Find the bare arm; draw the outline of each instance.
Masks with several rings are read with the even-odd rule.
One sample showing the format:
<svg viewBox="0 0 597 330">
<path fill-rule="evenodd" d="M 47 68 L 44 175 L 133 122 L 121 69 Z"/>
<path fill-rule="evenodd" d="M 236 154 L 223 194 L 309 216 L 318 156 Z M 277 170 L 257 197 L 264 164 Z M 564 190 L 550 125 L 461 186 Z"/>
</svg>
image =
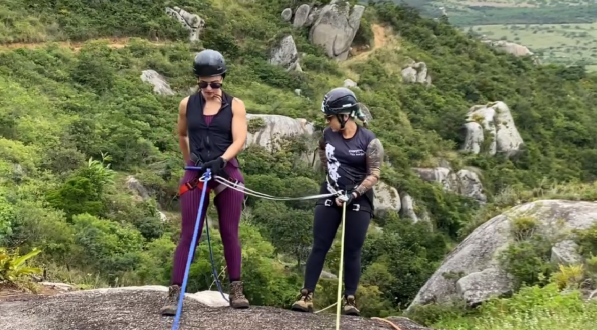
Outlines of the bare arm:
<svg viewBox="0 0 597 330">
<path fill-rule="evenodd" d="M 374 138 L 369 144 L 367 148 L 366 155 L 367 169 L 369 174 L 354 190 L 361 196 L 374 187 L 375 184 L 379 181 L 381 165 L 383 160 L 384 152 L 383 146 L 378 138 Z"/>
<path fill-rule="evenodd" d="M 240 99 L 234 98 L 232 102 L 232 111 L 233 115 L 232 122 L 232 134 L 233 142 L 228 148 L 222 156 L 222 157 L 226 162 L 233 158 L 242 150 L 244 145 L 246 141 L 247 133 L 247 126 L 246 111 L 244 103 Z"/>
<path fill-rule="evenodd" d="M 328 161 L 325 150 L 325 140 L 323 135 L 319 141 L 318 148 L 318 155 L 322 165 L 323 169 L 327 172 Z"/>
<path fill-rule="evenodd" d="M 187 121 L 186 114 L 187 110 L 188 96 L 180 102 L 179 107 L 178 115 L 177 130 L 179 138 L 179 147 L 186 165 L 190 160 L 190 155 L 188 137 Z"/>
</svg>

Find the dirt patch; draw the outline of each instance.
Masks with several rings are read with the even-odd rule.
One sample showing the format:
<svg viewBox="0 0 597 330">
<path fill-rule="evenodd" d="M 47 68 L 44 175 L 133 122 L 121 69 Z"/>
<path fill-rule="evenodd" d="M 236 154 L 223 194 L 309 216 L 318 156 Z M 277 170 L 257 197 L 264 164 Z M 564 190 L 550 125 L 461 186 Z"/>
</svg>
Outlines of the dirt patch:
<svg viewBox="0 0 597 330">
<path fill-rule="evenodd" d="M 0 302 L 7 300 L 30 298 L 50 296 L 65 292 L 65 291 L 53 286 L 49 286 L 38 284 L 32 284 L 32 287 L 30 288 L 24 286 L 20 286 L 13 284 L 0 283 Z"/>
<path fill-rule="evenodd" d="M 350 58 L 351 62 L 352 60 L 356 61 L 366 59 L 369 55 L 379 48 L 383 47 L 387 44 L 389 37 L 388 38 L 389 32 L 389 28 L 387 28 L 378 24 L 372 24 L 371 26 L 374 36 L 374 44 L 373 48 L 358 53 L 354 56 Z"/>
<path fill-rule="evenodd" d="M 0 51 L 7 50 L 11 50 L 23 48 L 29 49 L 33 49 L 47 47 L 51 42 L 33 42 L 31 43 L 20 43 L 0 44 Z M 108 47 L 114 49 L 118 49 L 126 47 L 130 41 L 130 38 L 126 37 L 121 38 L 107 38 L 91 39 L 97 41 L 101 41 L 108 42 Z M 56 43 L 63 48 L 69 48 L 75 52 L 79 52 L 83 46 L 85 42 L 78 42 L 62 41 Z M 165 45 L 165 43 L 157 42 L 151 42 L 152 45 L 156 46 L 160 46 Z"/>
</svg>

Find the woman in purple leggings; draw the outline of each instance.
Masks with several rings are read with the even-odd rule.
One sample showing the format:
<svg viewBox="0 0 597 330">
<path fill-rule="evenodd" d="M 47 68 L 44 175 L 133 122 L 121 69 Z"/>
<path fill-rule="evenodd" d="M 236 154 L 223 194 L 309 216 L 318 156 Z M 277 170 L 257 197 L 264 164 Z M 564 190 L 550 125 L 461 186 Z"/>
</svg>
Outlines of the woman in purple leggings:
<svg viewBox="0 0 597 330">
<path fill-rule="evenodd" d="M 243 148 L 247 134 L 246 110 L 242 101 L 223 92 L 221 88 L 226 71 L 224 58 L 219 52 L 207 49 L 196 54 L 193 69 L 201 91 L 180 101 L 178 121 L 179 146 L 187 165 L 200 167 L 211 170 L 212 176 L 218 175 L 234 182 L 244 183 L 236 156 Z M 244 197 L 243 193 L 218 184 L 212 179 L 205 188 L 197 179 L 201 172 L 187 170 L 182 180 L 180 195 L 182 214 L 182 229 L 180 239 L 175 253 L 173 272 L 167 302 L 161 311 L 163 315 L 175 315 L 180 294 L 188 255 L 196 222 L 202 189 L 214 190 L 215 194 L 214 202 L 218 213 L 220 230 L 231 288 L 229 297 L 231 308 L 249 308 L 249 303 L 243 293 L 243 285 L 241 281 L 241 249 L 238 232 L 241 213 Z M 201 233 L 210 197 L 206 194 L 199 231 Z"/>
</svg>

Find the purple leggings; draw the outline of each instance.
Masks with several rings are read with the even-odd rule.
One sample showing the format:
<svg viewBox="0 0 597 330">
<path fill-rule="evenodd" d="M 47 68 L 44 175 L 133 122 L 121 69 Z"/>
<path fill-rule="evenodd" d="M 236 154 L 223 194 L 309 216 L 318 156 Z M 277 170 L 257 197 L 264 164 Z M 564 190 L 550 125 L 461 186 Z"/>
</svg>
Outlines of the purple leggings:
<svg viewBox="0 0 597 330">
<path fill-rule="evenodd" d="M 226 188 L 215 196 L 214 201 L 218 214 L 220 233 L 223 245 L 228 274 L 231 281 L 239 281 L 241 276 L 241 248 L 238 234 L 240 218 L 244 199 L 244 193 L 232 189 Z M 192 239 L 202 192 L 201 189 L 196 188 L 183 194 L 180 198 L 182 213 L 182 228 L 179 242 L 175 252 L 173 272 L 171 283 L 177 285 L 182 285 L 188 254 Z M 234 179 L 244 183 L 244 179 L 235 162 L 226 164 L 225 172 Z M 203 228 L 206 211 L 209 205 L 209 190 L 205 196 L 204 206 L 199 228 L 198 241 Z M 197 176 L 197 171 L 187 170 L 181 182 L 182 185 Z M 220 185 L 211 179 L 207 185 L 212 189 Z M 194 259 L 195 246 L 192 250 Z"/>
</svg>

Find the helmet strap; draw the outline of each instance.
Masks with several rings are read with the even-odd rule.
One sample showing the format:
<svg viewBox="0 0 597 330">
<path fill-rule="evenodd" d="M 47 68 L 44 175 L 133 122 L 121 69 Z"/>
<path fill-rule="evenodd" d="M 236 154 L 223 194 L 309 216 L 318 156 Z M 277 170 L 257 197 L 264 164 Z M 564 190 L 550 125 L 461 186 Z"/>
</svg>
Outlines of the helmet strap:
<svg viewBox="0 0 597 330">
<path fill-rule="evenodd" d="M 337 118 L 341 125 L 340 129 L 343 130 L 345 129 L 346 124 L 348 120 L 349 119 L 345 119 L 344 114 L 336 114 Z"/>
</svg>

